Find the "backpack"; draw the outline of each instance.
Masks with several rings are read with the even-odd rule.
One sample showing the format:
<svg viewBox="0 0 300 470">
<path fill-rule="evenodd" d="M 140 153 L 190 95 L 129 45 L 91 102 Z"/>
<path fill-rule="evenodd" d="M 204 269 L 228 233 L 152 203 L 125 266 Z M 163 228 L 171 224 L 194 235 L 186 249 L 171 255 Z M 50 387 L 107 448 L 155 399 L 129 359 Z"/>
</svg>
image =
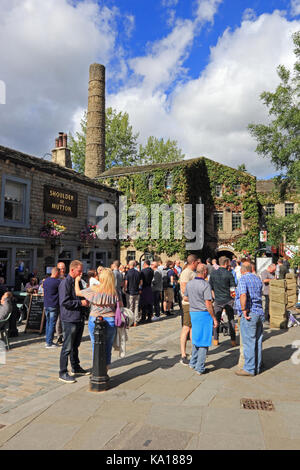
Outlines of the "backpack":
<svg viewBox="0 0 300 470">
<path fill-rule="evenodd" d="M 168 267 L 167 269 L 163 269 L 162 271 L 162 275 L 163 289 L 168 289 L 166 288 L 170 287 L 170 276 L 169 278 L 168 273 L 170 269 Z"/>
</svg>

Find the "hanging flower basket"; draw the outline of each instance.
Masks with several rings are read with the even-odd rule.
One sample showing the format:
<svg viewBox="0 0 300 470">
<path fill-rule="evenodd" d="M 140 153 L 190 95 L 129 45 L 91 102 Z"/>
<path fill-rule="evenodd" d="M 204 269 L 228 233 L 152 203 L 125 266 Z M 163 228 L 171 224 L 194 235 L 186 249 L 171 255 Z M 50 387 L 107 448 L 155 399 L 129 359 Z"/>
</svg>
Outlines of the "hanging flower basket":
<svg viewBox="0 0 300 470">
<path fill-rule="evenodd" d="M 88 224 L 80 233 L 80 240 L 84 242 L 89 242 L 95 240 L 97 237 L 97 232 L 96 234 L 97 227 L 96 225 Z"/>
<path fill-rule="evenodd" d="M 58 221 L 56 219 L 52 219 L 46 222 L 45 222 L 43 226 L 40 230 L 40 237 L 43 238 L 53 240 L 60 240 L 62 235 L 63 235 L 66 230 L 66 227 L 62 225 L 59 225 Z"/>
</svg>

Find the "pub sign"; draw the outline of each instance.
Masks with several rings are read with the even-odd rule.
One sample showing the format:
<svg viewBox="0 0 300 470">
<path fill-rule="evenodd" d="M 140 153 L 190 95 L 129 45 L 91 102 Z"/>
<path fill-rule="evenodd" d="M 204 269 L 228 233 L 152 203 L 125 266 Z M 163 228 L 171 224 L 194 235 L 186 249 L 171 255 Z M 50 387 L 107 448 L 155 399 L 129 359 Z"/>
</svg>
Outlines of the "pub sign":
<svg viewBox="0 0 300 470">
<path fill-rule="evenodd" d="M 51 186 L 45 185 L 44 188 L 44 212 L 62 215 L 72 217 L 77 217 L 77 193 L 63 188 L 56 188 Z"/>
</svg>

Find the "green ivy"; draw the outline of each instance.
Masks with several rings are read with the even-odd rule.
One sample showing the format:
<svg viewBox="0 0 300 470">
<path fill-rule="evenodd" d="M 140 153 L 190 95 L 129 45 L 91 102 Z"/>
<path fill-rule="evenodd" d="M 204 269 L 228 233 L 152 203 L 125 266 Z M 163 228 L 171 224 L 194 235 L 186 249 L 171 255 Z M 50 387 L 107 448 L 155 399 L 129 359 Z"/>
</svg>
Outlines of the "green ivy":
<svg viewBox="0 0 300 470">
<path fill-rule="evenodd" d="M 258 202 L 256 194 L 256 179 L 247 173 L 223 165 L 202 157 L 197 159 L 188 160 L 160 168 L 154 167 L 150 173 L 130 173 L 129 175 L 105 179 L 105 183 L 110 186 L 115 186 L 116 178 L 118 182 L 118 189 L 127 196 L 130 203 L 142 204 L 148 208 L 149 221 L 150 217 L 151 204 L 198 204 L 200 196 L 205 206 L 205 219 L 207 220 L 213 210 L 224 209 L 228 208 L 232 211 L 243 211 L 244 222 L 247 227 L 245 231 L 224 242 L 229 243 L 234 243 L 234 249 L 239 252 L 246 251 L 253 254 L 258 245 L 259 222 Z M 182 240 L 173 239 L 172 220 L 171 216 L 171 237 L 168 241 L 161 238 L 153 241 L 150 237 L 145 240 L 138 239 L 133 241 L 135 248 L 142 251 L 152 250 L 158 253 L 164 252 L 169 256 L 179 253 L 184 259 L 186 255 L 186 240 L 183 233 Z M 167 172 L 171 173 L 173 180 L 172 190 L 165 190 L 165 181 Z M 223 184 L 223 197 L 216 197 L 216 184 Z M 148 189 L 148 176 L 153 174 L 153 186 L 151 190 Z M 239 194 L 235 193 L 234 185 L 240 184 L 243 191 Z M 121 241 L 121 246 L 128 246 L 131 241 Z M 209 238 L 207 233 L 205 239 L 205 246 Z"/>
</svg>

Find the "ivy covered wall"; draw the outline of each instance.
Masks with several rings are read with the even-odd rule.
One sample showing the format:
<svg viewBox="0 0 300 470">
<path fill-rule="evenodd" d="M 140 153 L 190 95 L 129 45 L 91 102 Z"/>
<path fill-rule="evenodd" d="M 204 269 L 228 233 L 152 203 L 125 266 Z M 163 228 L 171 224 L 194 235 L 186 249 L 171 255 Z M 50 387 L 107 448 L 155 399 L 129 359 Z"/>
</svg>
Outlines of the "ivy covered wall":
<svg viewBox="0 0 300 470">
<path fill-rule="evenodd" d="M 147 172 L 141 172 L 142 168 L 133 168 L 132 172 L 119 176 L 106 177 L 103 182 L 110 186 L 116 187 L 128 198 L 129 204 L 142 204 L 147 207 L 150 221 L 151 204 L 198 204 L 200 196 L 204 204 L 205 216 L 205 233 L 204 248 L 198 253 L 200 257 L 214 255 L 214 250 L 220 242 L 233 244 L 234 251 L 238 253 L 245 251 L 253 253 L 258 245 L 258 203 L 256 193 L 256 179 L 245 172 L 236 170 L 202 157 L 177 163 L 155 165 L 151 168 L 147 167 Z M 122 241 L 121 246 L 125 247 L 133 244 L 138 251 L 152 251 L 158 254 L 165 253 L 169 256 L 178 253 L 183 260 L 186 255 L 186 240 L 184 234 L 181 240 L 175 239 L 172 227 L 173 218 L 171 215 L 171 237 L 168 241 L 160 237 L 156 241 L 150 238 L 134 240 Z M 226 239 L 220 239 L 212 224 L 213 212 L 219 210 L 235 212 L 241 211 L 243 219 L 243 230 L 237 230 Z M 166 189 L 166 177 L 169 173 L 172 177 L 172 189 Z M 216 185 L 223 185 L 222 197 L 217 197 L 216 190 Z M 238 184 L 242 186 L 239 195 L 234 188 Z M 149 189 L 149 175 L 153 186 Z"/>
</svg>

